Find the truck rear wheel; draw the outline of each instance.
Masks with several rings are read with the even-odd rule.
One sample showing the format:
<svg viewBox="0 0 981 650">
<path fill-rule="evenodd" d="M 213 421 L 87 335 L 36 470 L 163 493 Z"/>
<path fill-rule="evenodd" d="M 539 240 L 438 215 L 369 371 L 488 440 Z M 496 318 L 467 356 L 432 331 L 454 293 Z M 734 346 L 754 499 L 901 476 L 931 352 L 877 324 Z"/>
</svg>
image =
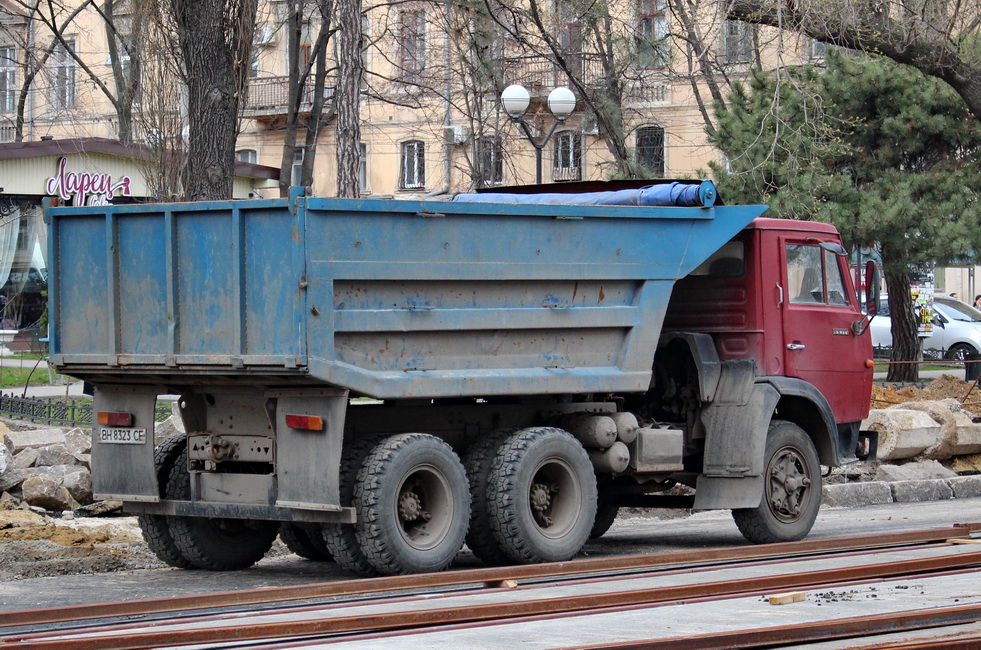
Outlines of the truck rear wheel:
<svg viewBox="0 0 981 650">
<path fill-rule="evenodd" d="M 746 539 L 754 543 L 767 543 L 796 541 L 804 538 L 812 527 L 820 507 L 822 479 L 818 456 L 812 441 L 800 427 L 788 421 L 774 420 L 769 425 L 765 452 L 764 493 L 760 505 L 756 508 L 732 510 L 732 514 L 737 527 Z"/>
<path fill-rule="evenodd" d="M 495 458 L 488 483 L 488 496 L 491 527 L 496 541 L 513 561 L 528 563 L 562 561 L 570 559 L 578 553 L 587 540 L 596 515 L 597 501 L 596 477 L 586 451 L 572 435 L 561 429 L 541 427 L 520 430 L 508 439 Z"/>
<path fill-rule="evenodd" d="M 320 525 L 315 524 L 284 522 L 279 526 L 279 537 L 291 552 L 305 559 L 316 561 L 332 561 L 332 556 L 323 538 Z"/>
<path fill-rule="evenodd" d="M 260 560 L 271 547 L 279 527 L 273 522 L 218 518 L 175 516 L 168 519 L 171 534 L 178 549 L 196 567 L 209 570 L 222 571 L 247 568 Z M 190 499 L 190 478 L 187 468 L 187 450 L 185 446 L 170 472 L 167 489 L 173 499 L 186 500 Z"/>
<path fill-rule="evenodd" d="M 377 576 L 378 572 L 366 557 L 357 538 L 355 526 L 350 524 L 331 524 L 322 525 L 322 535 L 329 551 L 338 565 L 344 569 L 365 576 Z M 344 441 L 339 474 L 339 501 L 341 506 L 348 507 L 353 506 L 354 493 L 359 471 L 365 460 L 377 444 L 381 437 L 375 435 L 366 437 Z"/>
<path fill-rule="evenodd" d="M 160 560 L 172 567 L 187 569 L 196 568 L 178 549 L 171 535 L 167 517 L 163 515 L 141 514 L 137 518 L 143 537 L 149 548 Z M 154 462 L 161 499 L 174 498 L 167 493 L 168 477 L 177 459 L 186 446 L 186 435 L 180 434 L 166 439 L 154 449 Z"/>
<path fill-rule="evenodd" d="M 463 463 L 469 482 L 471 498 L 471 508 L 469 525 L 466 537 L 466 544 L 477 558 L 490 565 L 501 565 L 510 563 L 510 558 L 495 540 L 492 531 L 488 506 L 487 488 L 493 462 L 502 445 L 516 430 L 510 429 L 491 432 L 487 437 L 478 440 L 471 444 L 463 458 Z"/>
<path fill-rule="evenodd" d="M 365 556 L 378 572 L 385 574 L 401 574 L 442 571 L 450 565 L 463 545 L 470 513 L 470 496 L 466 474 L 459 458 L 448 444 L 432 435 L 411 433 L 392 436 L 379 443 L 363 463 L 354 492 L 354 504 L 358 514 L 355 530 Z"/>
</svg>

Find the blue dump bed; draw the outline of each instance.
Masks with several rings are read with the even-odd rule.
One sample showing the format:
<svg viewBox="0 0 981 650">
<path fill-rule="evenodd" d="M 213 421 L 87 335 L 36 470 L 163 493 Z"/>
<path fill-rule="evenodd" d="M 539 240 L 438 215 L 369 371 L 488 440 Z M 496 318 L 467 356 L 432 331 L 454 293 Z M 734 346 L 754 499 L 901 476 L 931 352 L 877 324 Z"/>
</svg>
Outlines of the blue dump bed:
<svg viewBox="0 0 981 650">
<path fill-rule="evenodd" d="M 333 385 L 378 398 L 420 398 L 646 390 L 665 310 L 675 281 L 689 273 L 764 210 L 764 206 L 657 207 L 296 198 L 292 199 L 49 209 L 51 358 L 58 371 L 100 382 L 182 386 L 229 382 L 267 385 Z"/>
</svg>

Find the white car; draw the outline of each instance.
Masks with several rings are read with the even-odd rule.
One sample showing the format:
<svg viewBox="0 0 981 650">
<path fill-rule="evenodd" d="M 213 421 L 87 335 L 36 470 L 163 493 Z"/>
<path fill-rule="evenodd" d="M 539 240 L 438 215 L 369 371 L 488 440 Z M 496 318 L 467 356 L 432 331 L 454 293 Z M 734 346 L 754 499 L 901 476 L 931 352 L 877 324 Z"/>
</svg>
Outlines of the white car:
<svg viewBox="0 0 981 650">
<path fill-rule="evenodd" d="M 977 354 L 981 349 L 981 311 L 951 297 L 938 295 L 934 297 L 933 333 L 924 339 L 923 346 L 925 356 L 942 357 L 949 359 L 964 359 L 967 354 Z M 877 353 L 884 349 L 891 349 L 892 345 L 888 299 L 882 298 L 880 311 L 872 320 L 869 328 L 872 334 L 872 341 Z"/>
</svg>

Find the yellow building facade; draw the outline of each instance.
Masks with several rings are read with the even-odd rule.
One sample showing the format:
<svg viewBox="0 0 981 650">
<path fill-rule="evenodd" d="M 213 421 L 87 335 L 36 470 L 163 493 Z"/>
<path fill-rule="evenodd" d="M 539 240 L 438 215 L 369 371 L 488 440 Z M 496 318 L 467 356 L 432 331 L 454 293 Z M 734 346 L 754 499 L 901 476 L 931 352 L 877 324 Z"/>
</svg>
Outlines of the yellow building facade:
<svg viewBox="0 0 981 650">
<path fill-rule="evenodd" d="M 580 2 L 525 0 L 515 5 L 492 1 L 496 16 L 479 10 L 485 3 L 408 2 L 372 5 L 364 17 L 364 80 L 361 97 L 361 189 L 364 194 L 411 196 L 466 190 L 482 186 L 534 183 L 536 150 L 519 126 L 501 109 L 499 94 L 508 84 L 524 84 L 531 97 L 530 111 L 524 117 L 539 144 L 555 124 L 544 100 L 555 86 L 569 86 L 579 99 L 574 113 L 557 127 L 541 150 L 543 181 L 600 180 L 628 175 L 683 178 L 706 174 L 709 161 L 723 162 L 704 134 L 712 115 L 712 81 L 723 94 L 732 80 L 742 78 L 752 64 L 783 65 L 787 56 L 774 54 L 773 35 L 745 24 L 726 21 L 713 1 L 699 8 L 696 24 L 672 13 L 666 0 L 615 0 L 608 3 L 608 14 L 578 13 Z M 0 0 L 0 143 L 16 140 L 19 103 L 23 140 L 119 136 L 120 115 L 112 100 L 121 98 L 119 70 L 129 74 L 134 64 L 122 50 L 112 57 L 106 21 L 91 6 L 69 19 L 70 2 L 50 25 L 21 0 Z M 262 0 L 237 149 L 238 160 L 279 168 L 282 164 L 288 98 L 289 2 Z M 147 48 L 140 63 L 143 90 L 138 92 L 132 136 L 137 144 L 163 140 L 162 128 L 149 119 L 170 112 L 179 124 L 183 110 L 179 100 L 160 104 L 151 71 L 167 67 Z M 313 194 L 327 196 L 335 194 L 334 123 L 330 118 L 335 45 L 327 43 L 326 119 L 317 139 Z M 115 34 L 132 42 L 146 32 L 139 2 L 116 2 Z M 320 28 L 316 3 L 306 3 L 298 43 L 302 58 L 310 56 Z M 298 121 L 305 123 L 315 90 L 308 84 L 303 93 Z M 532 7 L 543 17 L 537 28 L 529 28 Z M 32 68 L 27 61 L 41 62 L 31 83 L 24 87 Z M 612 105 L 616 108 L 606 120 L 595 108 Z M 796 44 L 794 63 L 810 52 Z M 53 37 L 52 23 L 62 30 L 60 40 Z M 177 86 L 167 91 L 179 99 L 183 91 Z"/>
</svg>

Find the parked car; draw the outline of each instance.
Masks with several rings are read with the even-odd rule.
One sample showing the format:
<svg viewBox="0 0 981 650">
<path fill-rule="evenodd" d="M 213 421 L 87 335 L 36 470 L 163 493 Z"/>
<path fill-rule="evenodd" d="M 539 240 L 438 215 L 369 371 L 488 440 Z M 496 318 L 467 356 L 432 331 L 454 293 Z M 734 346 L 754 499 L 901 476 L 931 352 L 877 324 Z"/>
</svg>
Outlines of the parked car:
<svg viewBox="0 0 981 650">
<path fill-rule="evenodd" d="M 923 347 L 925 355 L 953 359 L 964 359 L 965 355 L 978 353 L 981 348 L 981 312 L 969 305 L 946 295 L 934 296 L 933 333 L 925 339 Z M 890 312 L 888 298 L 883 297 L 880 310 L 871 322 L 870 328 L 874 348 L 878 352 L 892 347 Z"/>
</svg>

